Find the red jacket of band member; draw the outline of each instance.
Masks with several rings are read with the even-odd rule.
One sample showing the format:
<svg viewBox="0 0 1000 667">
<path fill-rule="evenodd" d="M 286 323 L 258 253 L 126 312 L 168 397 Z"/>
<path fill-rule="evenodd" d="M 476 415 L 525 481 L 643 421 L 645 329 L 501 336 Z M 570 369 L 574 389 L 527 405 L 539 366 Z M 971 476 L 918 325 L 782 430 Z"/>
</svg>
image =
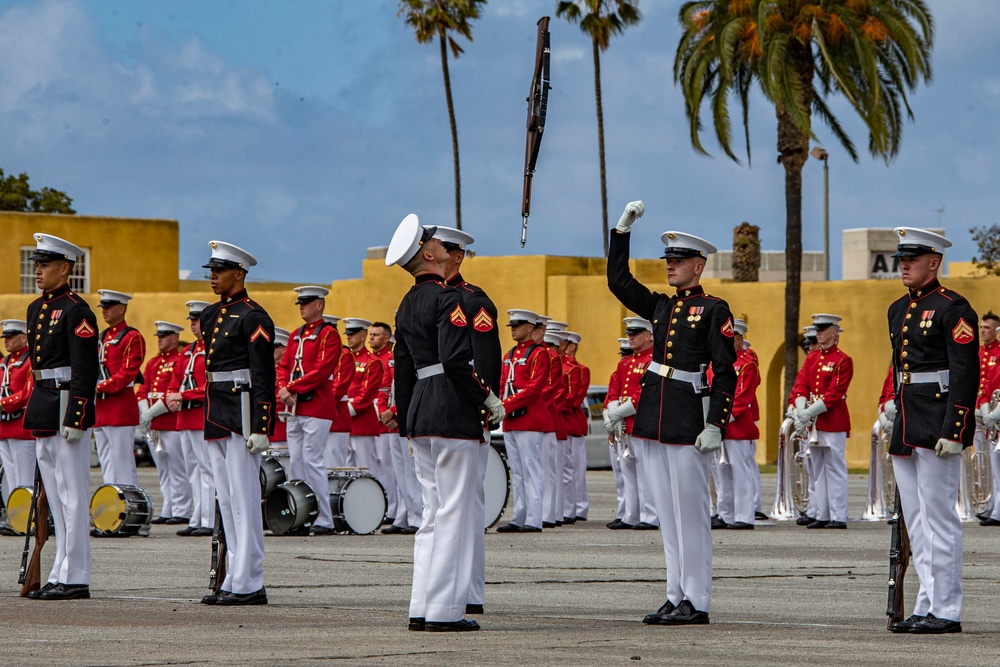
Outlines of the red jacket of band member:
<svg viewBox="0 0 1000 667">
<path fill-rule="evenodd" d="M 977 407 L 990 402 L 993 392 L 1000 388 L 1000 340 L 995 339 L 989 343 L 981 346 L 979 350 L 980 370 L 980 380 L 976 403 Z"/>
<path fill-rule="evenodd" d="M 321 321 L 306 324 L 292 332 L 286 351 L 276 368 L 276 390 L 286 388 L 289 392 L 298 396 L 295 411 L 297 415 L 333 420 L 336 416 L 338 406 L 333 394 L 331 377 L 337 369 L 344 347 L 337 329 Z M 301 346 L 302 351 L 300 359 L 302 375 L 293 380 L 292 376 L 296 369 L 296 361 Z"/>
<path fill-rule="evenodd" d="M 383 365 L 383 376 L 381 385 L 375 399 L 376 415 L 380 415 L 387 410 L 391 410 L 395 415 L 395 405 L 392 399 L 393 393 L 394 369 L 393 355 L 391 350 L 387 346 L 378 351 L 372 351 L 373 355 L 382 361 Z M 380 420 L 381 433 L 397 433 L 399 429 L 389 429 L 382 425 Z"/>
<path fill-rule="evenodd" d="M 791 401 L 800 396 L 822 400 L 828 410 L 817 417 L 816 426 L 818 430 L 829 432 L 845 432 L 850 436 L 851 420 L 846 400 L 848 391 L 853 375 L 853 360 L 835 345 L 825 350 L 821 349 L 807 355 L 804 365 L 797 377 L 790 396 Z"/>
<path fill-rule="evenodd" d="M 193 407 L 182 407 L 176 414 L 178 430 L 192 430 L 203 431 L 205 422 L 205 409 L 204 405 L 207 381 L 206 376 L 204 342 L 199 340 L 185 347 L 181 354 L 180 362 L 175 364 L 169 388 L 167 393 L 180 393 L 184 404 L 195 403 Z M 186 382 L 189 369 L 191 374 L 190 382 Z M 184 389 L 186 384 L 193 388 Z"/>
<path fill-rule="evenodd" d="M 645 350 L 620 359 L 609 383 L 609 391 L 605 402 L 616 401 L 622 402 L 629 398 L 637 408 L 642 387 L 641 381 L 652 358 L 652 346 Z M 634 416 L 625 417 L 625 432 L 631 435 L 634 421 Z"/>
<path fill-rule="evenodd" d="M 0 384 L 7 384 L 7 395 L 0 399 L 0 406 L 5 417 L 21 412 L 17 418 L 0 421 L 0 440 L 14 439 L 35 441 L 30 430 L 24 429 L 23 424 L 24 414 L 34 383 L 28 346 L 11 353 L 0 362 Z"/>
<path fill-rule="evenodd" d="M 287 426 L 286 422 L 276 418 L 274 425 L 274 433 L 269 438 L 269 443 L 285 443 L 287 440 Z M 279 406 L 279 413 L 283 404 L 277 396 L 277 389 L 276 392 L 276 405 Z M 276 373 L 280 373 L 280 372 L 276 364 Z"/>
<path fill-rule="evenodd" d="M 883 407 L 887 401 L 891 401 L 895 399 L 895 391 L 892 365 L 890 363 L 880 394 L 878 406 L 879 413 L 884 411 Z"/>
<path fill-rule="evenodd" d="M 96 385 L 95 414 L 95 427 L 106 426 L 133 426 L 139 424 L 139 412 L 133 385 L 141 369 L 146 352 L 145 340 L 139 331 L 133 329 L 125 333 L 116 344 L 115 340 L 121 331 L 127 325 L 124 321 L 104 331 L 101 338 L 100 351 L 101 364 L 108 374 L 107 378 Z"/>
<path fill-rule="evenodd" d="M 588 392 L 590 372 L 588 368 L 572 357 L 567 356 L 562 358 L 565 377 L 567 381 L 567 396 L 563 411 L 563 415 L 569 436 L 578 437 L 587 435 L 588 430 L 588 421 L 585 410 L 582 406 Z"/>
<path fill-rule="evenodd" d="M 734 367 L 737 373 L 737 383 L 734 395 L 730 421 L 725 434 L 726 440 L 757 440 L 759 436 L 759 430 L 754 417 L 754 408 L 757 403 L 756 391 L 760 384 L 760 373 L 756 355 L 750 355 L 745 351 L 740 351 Z"/>
<path fill-rule="evenodd" d="M 503 403 L 507 416 L 503 422 L 503 431 L 512 431 L 553 432 L 551 415 L 542 397 L 547 385 L 552 362 L 544 346 L 536 346 L 526 358 L 526 353 L 534 344 L 530 341 L 519 344 L 504 357 L 502 379 L 505 384 Z M 512 416 L 511 413 L 522 409 L 526 410 L 523 415 Z M 513 378 L 511 383 L 506 383 L 513 368 Z"/>
<path fill-rule="evenodd" d="M 384 373 L 383 362 L 372 354 L 366 346 L 360 350 L 352 353 L 355 366 L 355 372 L 348 393 L 350 403 L 355 413 L 351 420 L 351 435 L 360 436 L 376 436 L 380 434 L 382 426 L 376 414 L 374 402 L 381 386 Z"/>
<path fill-rule="evenodd" d="M 351 418 L 348 405 L 348 391 L 354 377 L 354 358 L 349 348 L 344 345 L 338 366 L 335 371 L 330 377 L 334 399 L 337 406 L 337 410 L 331 425 L 330 432 L 341 433 L 349 433 L 351 429 Z"/>
<path fill-rule="evenodd" d="M 136 400 L 147 400 L 151 406 L 158 400 L 165 397 L 168 392 L 175 368 L 184 363 L 180 350 L 176 348 L 170 352 L 158 354 L 148 361 L 143 371 L 144 384 L 135 386 Z M 178 430 L 176 413 L 167 413 L 154 418 L 151 425 L 152 430 L 174 431 Z"/>
<path fill-rule="evenodd" d="M 563 416 L 562 410 L 566 401 L 567 388 L 561 359 L 555 347 L 546 345 L 546 349 L 550 360 L 550 372 L 548 382 L 542 395 L 551 416 L 552 422 L 551 432 L 555 432 L 557 440 L 565 440 L 568 435 L 567 428 Z"/>
</svg>

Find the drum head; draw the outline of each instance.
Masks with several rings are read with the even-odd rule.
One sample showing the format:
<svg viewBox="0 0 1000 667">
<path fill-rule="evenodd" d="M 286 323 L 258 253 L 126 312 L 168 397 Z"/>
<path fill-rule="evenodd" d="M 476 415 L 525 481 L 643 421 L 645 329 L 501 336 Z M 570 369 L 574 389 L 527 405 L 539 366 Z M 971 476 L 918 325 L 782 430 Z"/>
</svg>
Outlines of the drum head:
<svg viewBox="0 0 1000 667">
<path fill-rule="evenodd" d="M 384 520 L 387 507 L 386 497 L 382 485 L 372 477 L 367 475 L 352 478 L 343 483 L 339 493 L 331 493 L 331 503 L 336 522 L 339 517 L 351 532 L 358 534 L 372 534 L 379 528 Z"/>
<path fill-rule="evenodd" d="M 110 533 L 117 531 L 121 526 L 127 514 L 127 510 L 124 491 L 113 485 L 104 485 L 97 489 L 92 497 L 90 510 L 92 522 L 95 528 L 103 532 Z"/>
<path fill-rule="evenodd" d="M 318 514 L 318 507 L 316 497 L 311 488 L 303 480 L 294 480 L 280 485 L 269 495 L 265 503 L 264 509 L 267 525 L 274 534 L 283 535 L 296 528 L 310 524 Z"/>
<path fill-rule="evenodd" d="M 7 505 L 8 521 L 12 529 L 22 535 L 27 534 L 29 513 L 32 505 L 33 492 L 31 488 L 25 487 L 17 487 L 10 494 Z"/>
<path fill-rule="evenodd" d="M 505 457 L 495 448 L 490 445 L 489 449 L 484 484 L 485 489 L 484 528 L 488 529 L 495 525 L 500 519 L 507 506 L 510 492 L 510 473 Z"/>
</svg>

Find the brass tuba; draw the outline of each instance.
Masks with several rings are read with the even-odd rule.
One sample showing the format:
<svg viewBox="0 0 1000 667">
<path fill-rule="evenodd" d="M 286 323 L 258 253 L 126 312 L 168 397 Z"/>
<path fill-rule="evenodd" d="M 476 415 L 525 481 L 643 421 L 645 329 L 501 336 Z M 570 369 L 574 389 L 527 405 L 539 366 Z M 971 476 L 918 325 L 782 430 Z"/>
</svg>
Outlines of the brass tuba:
<svg viewBox="0 0 1000 667">
<path fill-rule="evenodd" d="M 868 491 L 868 495 L 865 510 L 855 521 L 881 521 L 889 518 L 892 509 L 895 492 L 895 481 L 889 453 L 889 435 L 877 419 L 872 428 Z"/>
<path fill-rule="evenodd" d="M 807 439 L 796 433 L 793 419 L 789 417 L 782 422 L 779 432 L 775 499 L 770 518 L 779 521 L 796 519 L 799 514 L 807 510 L 809 499 L 809 479 L 807 460 L 809 456 Z"/>
</svg>

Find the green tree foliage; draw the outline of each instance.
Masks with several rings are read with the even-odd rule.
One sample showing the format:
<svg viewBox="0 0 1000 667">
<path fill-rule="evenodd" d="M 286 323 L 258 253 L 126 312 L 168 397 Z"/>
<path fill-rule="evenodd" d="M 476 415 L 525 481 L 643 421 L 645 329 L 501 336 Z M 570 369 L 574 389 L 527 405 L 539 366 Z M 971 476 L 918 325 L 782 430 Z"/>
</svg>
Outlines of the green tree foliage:
<svg viewBox="0 0 1000 667">
<path fill-rule="evenodd" d="M 608 254 L 609 238 L 603 115 L 600 68 L 600 53 L 608 49 L 611 36 L 621 34 L 626 27 L 638 24 L 642 18 L 638 8 L 638 0 L 563 0 L 558 2 L 556 15 L 574 24 L 579 24 L 581 30 L 591 38 L 594 64 L 596 109 L 597 114 L 602 214 L 602 233 L 604 256 Z"/>
<path fill-rule="evenodd" d="M 1000 276 L 1000 224 L 994 224 L 990 226 L 974 227 L 969 230 L 973 240 L 977 244 L 978 254 L 971 259 L 973 264 L 983 275 Z"/>
<path fill-rule="evenodd" d="M 785 171 L 786 225 L 785 394 L 789 394 L 796 373 L 802 249 L 802 169 L 808 157 L 813 115 L 818 116 L 855 161 L 859 153 L 831 109 L 830 98 L 842 94 L 869 132 L 869 153 L 888 162 L 899 153 L 904 117 L 913 118 L 906 94 L 931 77 L 930 56 L 934 30 L 931 14 L 923 0 L 698 0 L 683 4 L 678 15 L 683 31 L 675 56 L 674 77 L 683 92 L 692 145 L 698 153 L 708 154 L 701 142 L 701 107 L 708 106 L 711 126 L 725 154 L 739 162 L 732 148 L 730 105 L 734 100 L 741 111 L 748 162 L 750 157 L 748 112 L 751 88 L 757 86 L 776 113 L 778 159 Z"/>
<path fill-rule="evenodd" d="M 13 211 L 70 214 L 74 214 L 75 210 L 71 207 L 72 199 L 63 192 L 46 187 L 36 191 L 31 188 L 28 175 L 24 172 L 16 176 L 10 175 L 6 177 L 0 168 L 0 211 Z"/>
</svg>

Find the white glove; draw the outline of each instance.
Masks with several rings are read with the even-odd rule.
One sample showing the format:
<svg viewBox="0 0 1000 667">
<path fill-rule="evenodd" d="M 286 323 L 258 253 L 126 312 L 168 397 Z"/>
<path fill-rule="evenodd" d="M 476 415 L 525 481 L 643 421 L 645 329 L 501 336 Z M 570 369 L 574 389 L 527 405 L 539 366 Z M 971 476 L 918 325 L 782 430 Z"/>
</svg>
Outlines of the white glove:
<svg viewBox="0 0 1000 667">
<path fill-rule="evenodd" d="M 1000 422 L 1000 404 L 998 407 L 984 416 L 983 424 L 986 430 L 997 430 Z M 983 404 L 987 407 L 989 405 Z"/>
<path fill-rule="evenodd" d="M 255 433 L 250 436 L 247 441 L 247 447 L 251 454 L 256 454 L 266 452 L 269 448 L 269 440 L 267 434 Z"/>
<path fill-rule="evenodd" d="M 794 405 L 788 405 L 785 416 L 789 418 L 794 420 L 797 410 Z"/>
<path fill-rule="evenodd" d="M 615 228 L 618 231 L 622 233 L 629 233 L 631 226 L 637 218 L 642 217 L 644 210 L 644 205 L 642 201 L 634 201 L 627 204 L 623 213 Z"/>
<path fill-rule="evenodd" d="M 485 398 L 484 404 L 489 412 L 489 422 L 493 424 L 497 424 L 503 420 L 506 413 L 501 400 L 491 391 L 486 399 Z"/>
<path fill-rule="evenodd" d="M 978 426 L 983 426 L 986 417 L 990 412 L 989 403 L 983 403 L 976 411 L 976 421 Z"/>
<path fill-rule="evenodd" d="M 883 413 L 886 417 L 890 424 L 894 422 L 896 414 L 896 405 L 894 400 L 888 400 L 882 405 Z"/>
<path fill-rule="evenodd" d="M 616 428 L 618 421 L 612 417 L 611 410 L 619 406 L 620 402 L 616 400 L 614 400 L 607 403 L 603 412 L 605 423 L 605 427 L 608 431 L 609 435 Z"/>
<path fill-rule="evenodd" d="M 960 455 L 963 449 L 963 443 L 941 438 L 936 442 L 935 450 L 938 456 L 944 458 Z"/>
<path fill-rule="evenodd" d="M 351 417 L 356 417 L 357 413 L 353 406 L 353 401 L 349 399 L 348 403 L 349 413 Z"/>
<path fill-rule="evenodd" d="M 606 407 L 602 412 L 603 416 L 604 426 L 608 434 L 611 435 L 614 433 L 616 426 L 611 420 L 609 415 L 609 411 Z"/>
<path fill-rule="evenodd" d="M 799 411 L 803 410 L 806 406 L 807 400 L 805 396 L 800 396 L 795 399 L 794 404 L 796 410 Z"/>
<path fill-rule="evenodd" d="M 827 408 L 825 404 L 822 400 L 816 400 L 813 404 L 808 407 L 798 411 L 794 417 L 796 429 L 801 431 L 807 427 L 818 415 L 826 412 Z"/>
<path fill-rule="evenodd" d="M 60 433 L 67 442 L 74 442 L 80 440 L 84 435 L 86 431 L 70 427 L 64 426 L 60 428 Z"/>
<path fill-rule="evenodd" d="M 719 426 L 709 424 L 705 426 L 704 430 L 698 435 L 694 444 L 694 448 L 699 452 L 703 454 L 714 452 L 722 447 L 722 435 Z"/>
<path fill-rule="evenodd" d="M 143 410 L 140 414 L 140 426 L 144 429 L 149 430 L 152 420 L 156 417 L 170 412 L 165 403 L 161 400 L 158 400 L 147 409 Z"/>
<path fill-rule="evenodd" d="M 892 426 L 892 422 L 888 418 L 887 414 L 884 412 L 880 412 L 877 419 L 880 428 L 887 432 L 891 430 Z"/>
<path fill-rule="evenodd" d="M 614 424 L 621 421 L 628 417 L 634 416 L 636 413 L 635 404 L 630 400 L 626 399 L 626 400 L 613 407 L 608 408 L 608 414 Z"/>
<path fill-rule="evenodd" d="M 142 399 L 138 401 L 138 406 L 140 410 L 140 412 L 148 409 L 149 408 L 149 404 L 147 400 L 146 399 Z"/>
</svg>

